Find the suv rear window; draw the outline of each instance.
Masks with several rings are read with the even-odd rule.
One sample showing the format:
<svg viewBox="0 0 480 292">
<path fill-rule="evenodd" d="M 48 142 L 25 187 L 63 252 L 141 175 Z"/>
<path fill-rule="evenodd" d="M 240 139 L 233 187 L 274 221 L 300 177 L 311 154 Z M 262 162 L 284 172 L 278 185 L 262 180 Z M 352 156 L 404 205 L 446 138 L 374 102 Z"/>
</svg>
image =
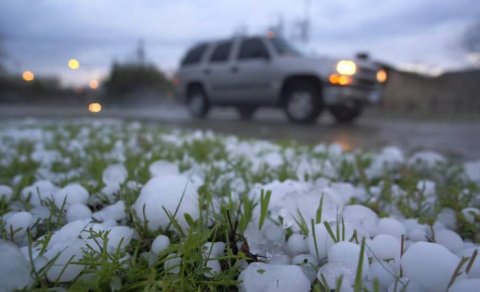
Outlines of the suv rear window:
<svg viewBox="0 0 480 292">
<path fill-rule="evenodd" d="M 245 39 L 241 44 L 238 59 L 241 60 L 251 59 L 262 58 L 268 58 L 269 56 L 268 52 L 263 42 L 258 38 L 252 38 L 248 39 Z"/>
<path fill-rule="evenodd" d="M 201 59 L 207 48 L 207 44 L 199 44 L 188 51 L 186 55 L 181 62 L 181 65 L 188 65 L 192 64 L 199 63 Z"/>
<path fill-rule="evenodd" d="M 222 62 L 227 60 L 232 46 L 232 42 L 230 41 L 226 41 L 228 42 L 222 42 L 217 45 L 212 54 L 210 60 L 212 62 Z"/>
</svg>

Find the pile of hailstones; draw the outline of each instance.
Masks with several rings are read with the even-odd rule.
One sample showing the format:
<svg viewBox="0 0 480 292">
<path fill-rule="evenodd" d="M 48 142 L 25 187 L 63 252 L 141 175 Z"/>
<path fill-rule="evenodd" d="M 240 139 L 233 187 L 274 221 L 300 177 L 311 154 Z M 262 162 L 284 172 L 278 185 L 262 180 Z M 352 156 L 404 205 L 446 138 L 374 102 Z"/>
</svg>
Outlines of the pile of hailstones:
<svg viewBox="0 0 480 292">
<path fill-rule="evenodd" d="M 309 291 L 313 282 L 317 279 L 329 287 L 336 287 L 338 277 L 342 277 L 342 291 L 353 291 L 360 259 L 363 258 L 361 277 L 363 289 L 373 290 L 374 281 L 382 291 L 447 291 L 478 291 L 480 284 L 480 260 L 471 261 L 467 271 L 464 265 L 457 270 L 462 257 L 472 257 L 475 251 L 480 252 L 480 245 L 465 241 L 454 231 L 456 222 L 451 210 L 446 209 L 440 213 L 433 227 L 421 224 L 414 218 L 391 217 L 379 218 L 372 210 L 361 205 L 347 205 L 351 197 L 361 197 L 363 193 L 349 183 L 334 183 L 321 179 L 314 182 L 286 181 L 275 181 L 265 185 L 256 185 L 248 195 L 253 199 L 260 200 L 262 190 L 270 190 L 272 195 L 268 207 L 269 217 L 259 229 L 260 210 L 256 207 L 253 217 L 244 234 L 250 246 L 250 252 L 264 257 L 265 261 L 245 264 L 239 278 L 239 291 Z M 112 251 L 119 247 L 123 249 L 138 235 L 131 227 L 118 224 L 126 221 L 125 202 L 118 201 L 93 213 L 87 206 L 92 196 L 79 184 L 72 184 L 59 188 L 46 179 L 24 188 L 20 195 L 34 207 L 29 212 L 19 209 L 3 215 L 2 219 L 6 229 L 16 231 L 10 241 L 0 240 L 0 258 L 9 265 L 0 265 L 0 276 L 2 288 L 6 291 L 27 286 L 32 282 L 31 268 L 39 270 L 56 257 L 55 263 L 46 274 L 49 281 L 70 282 L 82 273 L 83 266 L 69 263 L 82 258 L 82 251 L 88 245 L 100 248 L 91 238 L 91 230 L 97 231 L 108 230 L 108 250 Z M 142 188 L 133 208 L 138 215 L 144 212 L 149 229 L 165 228 L 169 223 L 163 207 L 173 214 L 179 205 L 176 215 L 181 228 L 189 228 L 184 216 L 187 212 L 194 220 L 199 217 L 197 188 L 203 183 L 200 177 L 180 173 L 175 164 L 165 161 L 157 161 L 150 166 L 152 177 Z M 29 248 L 26 233 L 36 220 L 49 217 L 50 210 L 41 203 L 49 198 L 59 207 L 65 204 L 68 223 L 54 233 L 44 251 L 40 255 L 39 238 Z M 129 175 L 123 165 L 110 165 L 103 172 L 104 193 L 114 194 Z M 225 253 L 225 242 L 210 242 L 205 245 L 209 253 L 204 255 L 210 271 L 204 276 L 210 277 L 221 270 L 219 262 L 214 259 Z M 296 215 L 301 214 L 307 223 L 318 215 L 319 199 L 323 196 L 322 221 L 314 226 L 307 237 L 303 235 Z M 144 255 L 152 262 L 170 245 L 169 237 L 160 234 L 153 242 L 151 250 Z M 178 273 L 182 255 L 170 254 L 164 268 L 173 273 Z M 3 199 L 9 201 L 12 196 L 12 189 L 7 186 L 0 186 L 0 192 Z M 332 230 L 341 229 L 342 237 L 334 240 L 323 222 L 328 222 Z M 355 233 L 359 239 L 366 238 L 363 255 L 359 241 L 348 241 Z M 464 215 L 472 220 L 480 211 L 470 207 Z M 286 239 L 286 229 L 294 232 Z M 455 282 L 451 283 L 452 276 L 456 273 Z M 17 209 L 13 201 L 10 209 Z M 282 225 L 273 224 L 281 219 Z"/>
</svg>

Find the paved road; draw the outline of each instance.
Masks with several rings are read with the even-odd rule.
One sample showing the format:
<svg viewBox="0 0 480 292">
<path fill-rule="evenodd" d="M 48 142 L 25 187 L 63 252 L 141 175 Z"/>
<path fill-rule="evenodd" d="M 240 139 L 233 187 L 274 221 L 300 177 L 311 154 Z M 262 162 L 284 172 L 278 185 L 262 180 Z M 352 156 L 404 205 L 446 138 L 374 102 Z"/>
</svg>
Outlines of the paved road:
<svg viewBox="0 0 480 292">
<path fill-rule="evenodd" d="M 96 114 L 89 113 L 86 109 L 77 107 L 25 106 L 12 106 L 0 105 L 0 117 L 4 119 L 31 117 L 37 118 L 96 117 L 135 119 L 145 120 L 174 127 L 191 129 L 193 128 L 210 129 L 218 133 L 238 135 L 242 137 L 247 137 L 277 140 L 287 140 L 291 139 L 306 143 L 335 142 L 340 144 L 344 149 L 348 150 L 359 147 L 363 149 L 376 149 L 388 145 L 396 145 L 408 152 L 424 149 L 429 149 L 438 151 L 452 158 L 462 160 L 475 160 L 480 159 L 480 121 L 459 121 L 455 122 L 439 121 L 415 121 L 404 118 L 393 118 L 379 117 L 375 110 L 371 110 L 361 117 L 354 125 L 346 126 L 336 126 L 328 114 L 324 113 L 317 123 L 313 125 L 297 125 L 288 123 L 282 112 L 275 110 L 259 110 L 252 121 L 240 121 L 235 111 L 227 109 L 214 110 L 207 120 L 192 120 L 183 107 L 176 105 L 159 105 L 142 108 L 122 109 L 106 109 Z"/>
</svg>

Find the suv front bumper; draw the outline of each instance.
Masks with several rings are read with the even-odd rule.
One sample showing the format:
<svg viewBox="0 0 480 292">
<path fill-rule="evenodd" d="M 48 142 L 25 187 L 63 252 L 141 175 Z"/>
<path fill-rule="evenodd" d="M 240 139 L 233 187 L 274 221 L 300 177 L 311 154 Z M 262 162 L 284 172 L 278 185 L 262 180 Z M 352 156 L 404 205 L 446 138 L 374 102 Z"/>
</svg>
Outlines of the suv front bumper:
<svg viewBox="0 0 480 292">
<path fill-rule="evenodd" d="M 330 85 L 324 88 L 323 95 L 323 101 L 325 105 L 329 105 L 346 104 L 353 102 L 359 102 L 363 104 L 376 104 L 380 102 L 383 91 L 383 86 L 377 86 L 373 88 L 368 89 L 360 87 L 354 86 L 338 86 Z"/>
</svg>

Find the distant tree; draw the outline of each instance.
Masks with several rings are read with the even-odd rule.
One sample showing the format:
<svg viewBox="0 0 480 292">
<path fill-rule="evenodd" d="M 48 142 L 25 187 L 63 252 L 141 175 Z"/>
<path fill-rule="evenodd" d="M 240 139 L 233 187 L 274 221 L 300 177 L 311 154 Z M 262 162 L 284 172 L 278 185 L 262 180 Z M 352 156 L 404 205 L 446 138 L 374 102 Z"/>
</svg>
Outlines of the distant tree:
<svg viewBox="0 0 480 292">
<path fill-rule="evenodd" d="M 479 21 L 468 27 L 465 33 L 464 38 L 464 45 L 468 52 L 480 52 L 480 21 Z"/>
<path fill-rule="evenodd" d="M 128 102 L 130 98 L 135 97 L 135 99 L 140 98 L 144 95 L 148 94 L 151 95 L 164 96 L 168 94 L 172 91 L 173 87 L 171 83 L 163 73 L 153 65 L 149 64 L 123 64 L 113 63 L 110 74 L 108 78 L 104 83 L 105 95 L 105 101 L 115 103 Z"/>
<path fill-rule="evenodd" d="M 477 22 L 469 26 L 465 32 L 465 33 L 462 40 L 462 45 L 467 52 L 469 53 L 472 58 L 472 61 L 477 64 L 475 65 L 480 65 L 480 21 L 477 21 Z"/>
<path fill-rule="evenodd" d="M 6 72 L 6 70 L 4 66 L 4 60 L 6 56 L 6 54 L 3 45 L 3 37 L 1 33 L 0 35 L 0 75 L 4 75 L 2 74 Z"/>
</svg>

